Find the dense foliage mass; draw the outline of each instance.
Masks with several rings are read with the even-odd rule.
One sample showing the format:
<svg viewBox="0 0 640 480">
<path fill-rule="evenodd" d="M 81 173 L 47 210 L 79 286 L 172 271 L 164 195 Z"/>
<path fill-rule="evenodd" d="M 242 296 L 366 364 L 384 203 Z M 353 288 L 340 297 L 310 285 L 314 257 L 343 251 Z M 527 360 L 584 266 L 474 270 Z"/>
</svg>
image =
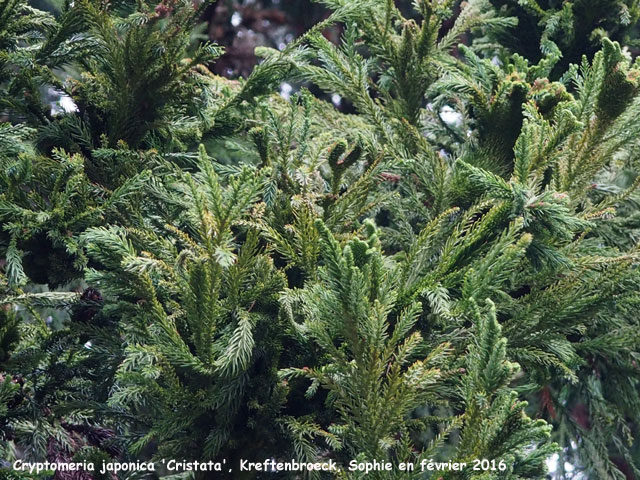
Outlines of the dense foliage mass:
<svg viewBox="0 0 640 480">
<path fill-rule="evenodd" d="M 544 479 L 552 462 L 554 478 L 640 479 L 639 253 L 640 209 L 640 65 L 634 60 L 640 7 L 636 1 L 418 0 L 411 3 L 376 0 L 321 0 L 331 14 L 280 49 L 258 48 L 260 61 L 247 78 L 233 81 L 210 73 L 223 49 L 194 35 L 209 3 L 186 0 L 73 0 L 52 16 L 21 0 L 0 0 L 0 403 L 0 476 L 13 479 L 50 478 L 11 470 L 11 461 L 159 461 L 156 476 L 164 477 L 160 459 L 213 460 L 332 460 L 344 468 L 351 460 L 419 463 L 424 460 L 469 462 L 467 470 L 443 472 L 372 472 L 368 478 Z M 504 469 L 473 471 L 473 458 L 502 461 Z M 115 479 L 111 474 L 58 473 L 54 479 Z M 285 80 L 298 90 L 288 99 L 277 94 Z M 189 472 L 170 478 L 213 478 L 210 473 Z M 237 470 L 228 478 L 267 478 Z M 323 35 L 327 30 L 342 32 L 337 43 Z M 345 468 L 339 478 L 364 477 Z"/>
</svg>

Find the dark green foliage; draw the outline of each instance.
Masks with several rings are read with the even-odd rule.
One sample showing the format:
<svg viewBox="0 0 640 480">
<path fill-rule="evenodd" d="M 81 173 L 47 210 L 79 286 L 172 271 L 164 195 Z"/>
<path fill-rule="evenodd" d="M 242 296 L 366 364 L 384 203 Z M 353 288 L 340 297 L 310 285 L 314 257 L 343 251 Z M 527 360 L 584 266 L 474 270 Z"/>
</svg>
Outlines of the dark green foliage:
<svg viewBox="0 0 640 480">
<path fill-rule="evenodd" d="M 34 62 L 36 55 L 34 49 L 42 45 L 44 36 L 56 27 L 55 19 L 50 15 L 32 8 L 23 0 L 3 0 L 0 5 L 0 112 L 3 116 L 8 115 L 16 119 L 27 118 L 33 118 L 42 119 L 46 117 L 46 108 L 41 101 L 41 97 L 38 87 L 44 78 L 51 80 L 46 68 Z"/>
<path fill-rule="evenodd" d="M 590 58 L 599 50 L 601 41 L 606 38 L 619 41 L 632 48 L 637 48 L 637 24 L 640 17 L 640 7 L 635 0 L 614 1 L 586 0 L 561 2 L 553 0 L 534 1 L 488 0 L 492 8 L 501 15 L 517 19 L 517 32 L 508 30 L 489 35 L 509 52 L 519 53 L 534 63 L 545 57 L 553 62 L 557 62 L 553 72 L 554 80 L 562 75 L 571 63 L 578 64 L 584 54 Z"/>
<path fill-rule="evenodd" d="M 5 307 L 0 312 L 0 362 L 4 363 L 8 360 L 12 352 L 19 340 L 19 333 L 18 326 L 19 320 L 15 313 Z"/>
<path fill-rule="evenodd" d="M 195 121 L 196 109 L 207 108 L 207 99 L 202 96 L 202 84 L 207 81 L 195 71 L 194 67 L 213 60 L 222 52 L 214 46 L 206 44 L 189 53 L 190 29 L 197 19 L 198 11 L 188 2 L 171 2 L 164 7 L 153 10 L 149 7 L 123 18 L 108 15 L 99 7 L 89 4 L 77 7 L 87 26 L 87 42 L 91 42 L 91 53 L 81 59 L 82 69 L 79 79 L 69 82 L 67 88 L 77 105 L 78 114 L 91 136 L 85 140 L 96 146 L 105 141 L 100 137 L 105 134 L 107 147 L 115 147 L 120 140 L 133 148 L 149 142 L 148 134 L 154 132 L 161 137 L 170 137 L 170 133 L 179 136 L 187 134 L 187 129 L 197 129 L 199 125 Z M 174 14 L 164 14 L 165 10 Z M 63 124 L 60 128 L 70 128 Z"/>
</svg>

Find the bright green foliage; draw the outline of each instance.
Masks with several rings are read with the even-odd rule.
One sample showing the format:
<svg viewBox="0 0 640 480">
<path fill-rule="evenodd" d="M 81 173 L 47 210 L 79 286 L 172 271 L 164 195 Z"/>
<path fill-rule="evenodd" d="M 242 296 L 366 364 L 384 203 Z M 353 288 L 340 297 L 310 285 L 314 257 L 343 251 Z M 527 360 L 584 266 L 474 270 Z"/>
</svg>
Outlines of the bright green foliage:
<svg viewBox="0 0 640 480">
<path fill-rule="evenodd" d="M 322 238 L 324 268 L 320 269 L 318 281 L 301 291 L 292 290 L 283 294 L 283 305 L 304 342 L 314 342 L 320 349 L 317 367 L 290 368 L 282 370 L 281 376 L 289 379 L 302 376 L 312 380 L 305 396 L 312 398 L 319 388 L 328 390 L 326 406 L 335 412 L 335 421 L 324 431 L 319 426 L 291 418 L 291 428 L 295 430 L 306 428 L 308 436 L 323 438 L 330 448 L 341 452 L 342 458 L 410 460 L 403 457 L 412 432 L 419 432 L 425 428 L 424 418 L 411 419 L 410 414 L 417 408 L 428 403 L 441 403 L 443 398 L 443 379 L 450 375 L 442 367 L 450 353 L 450 347 L 445 343 L 436 346 L 425 356 L 427 346 L 415 327 L 421 307 L 418 302 L 396 313 L 397 290 L 395 272 L 384 265 L 379 242 L 373 224 L 367 224 L 367 240 L 352 239 L 342 248 L 321 221 L 316 223 Z M 295 447 L 308 458 L 318 454 L 301 444 Z"/>
<path fill-rule="evenodd" d="M 55 150 L 48 159 L 29 152 L 21 152 L 15 156 L 7 155 L 0 160 L 5 173 L 0 181 L 5 189 L 0 196 L 0 218 L 4 225 L 0 237 L 8 243 L 7 258 L 9 283 L 14 286 L 22 286 L 27 280 L 27 276 L 37 283 L 47 283 L 54 286 L 66 283 L 69 279 L 80 275 L 87 261 L 73 232 L 80 232 L 89 226 L 99 224 L 108 219 L 130 223 L 126 216 L 136 218 L 136 211 L 130 208 L 131 202 L 139 193 L 140 186 L 149 179 L 150 171 L 144 171 L 127 179 L 114 192 L 91 183 L 86 172 L 82 156 L 78 154 L 69 154 L 62 150 Z M 117 151 L 111 158 L 127 157 Z M 7 134 L 11 133 L 11 127 L 6 127 Z M 23 251 L 29 252 L 22 258 Z"/>
<path fill-rule="evenodd" d="M 465 478 L 537 478 L 544 474 L 545 469 L 544 462 L 545 458 L 554 452 L 555 446 L 545 442 L 550 435 L 551 427 L 541 420 L 531 420 L 524 412 L 526 402 L 519 401 L 515 391 L 506 388 L 518 370 L 518 365 L 509 362 L 506 357 L 507 343 L 505 338 L 501 336 L 501 328 L 496 319 L 495 307 L 490 304 L 490 312 L 483 318 L 478 310 L 474 307 L 476 341 L 470 348 L 467 359 L 468 372 L 463 381 L 463 392 L 466 411 L 460 444 L 457 448 L 458 458 L 466 458 L 472 463 L 474 459 L 503 460 L 508 467 L 502 472 L 491 475 L 477 475 Z M 531 445 L 537 445 L 536 449 L 531 449 Z"/>
<path fill-rule="evenodd" d="M 554 478 L 569 478 L 565 462 L 586 478 L 622 478 L 639 473 L 640 395 L 638 316 L 639 162 L 639 65 L 631 59 L 637 4 L 620 2 L 581 3 L 487 2 L 414 1 L 411 8 L 392 1 L 322 1 L 333 13 L 281 50 L 258 49 L 263 60 L 246 80 L 230 81 L 212 76 L 205 66 L 222 53 L 218 46 L 195 43 L 193 31 L 206 4 L 175 0 L 106 3 L 82 0 L 66 4 L 55 19 L 16 0 L 0 0 L 0 247 L 0 450 L 3 458 L 157 460 L 165 459 L 223 460 L 236 469 L 238 460 L 336 461 L 344 470 L 338 474 L 303 474 L 314 478 L 363 478 L 344 469 L 351 461 L 415 462 L 417 472 L 374 472 L 370 478 L 544 479 L 546 459 L 558 454 Z M 424 472 L 417 466 L 429 459 L 444 461 L 496 460 L 504 469 Z M 308 85 L 286 100 L 275 94 L 284 80 Z M 46 92 L 65 96 L 66 112 L 48 104 Z M 337 44 L 328 40 L 327 29 L 341 30 Z M 263 473 L 237 472 L 237 478 L 262 478 Z M 319 89 L 343 109 L 313 94 Z"/>
<path fill-rule="evenodd" d="M 483 317 L 473 301 L 468 306 L 474 320 L 473 331 L 478 341 L 468 351 L 463 369 L 456 370 L 451 343 L 434 344 L 434 337 L 426 341 L 417 329 L 421 306 L 417 302 L 402 310 L 397 307 L 400 270 L 383 264 L 377 235 L 371 223 L 366 226 L 366 240 L 352 239 L 342 248 L 322 223 L 317 222 L 322 238 L 324 267 L 320 270 L 318 282 L 301 292 L 290 290 L 283 295 L 283 304 L 300 336 L 320 348 L 319 354 L 327 358 L 317 367 L 288 368 L 281 371 L 281 376 L 290 380 L 302 377 L 312 380 L 305 395 L 309 398 L 316 396 L 319 389 L 328 390 L 325 405 L 332 412 L 329 427 L 325 430 L 311 418 L 287 420 L 288 427 L 302 437 L 296 451 L 305 458 L 317 456 L 314 438 L 327 445 L 345 465 L 351 457 L 362 461 L 383 460 L 397 463 L 410 461 L 417 465 L 423 460 L 444 454 L 443 442 L 453 428 L 461 427 L 461 440 L 452 458 L 472 464 L 474 458 L 505 460 L 509 467 L 496 478 L 537 478 L 544 473 L 544 459 L 556 449 L 552 444 L 543 445 L 550 433 L 550 427 L 543 420 L 533 421 L 523 412 L 527 402 L 518 402 L 516 392 L 508 387 L 518 367 L 506 359 L 506 339 L 502 338 L 494 307 Z M 412 417 L 411 413 L 426 404 L 443 406 L 452 386 L 459 382 L 464 408 L 459 417 L 454 407 L 450 417 Z M 416 442 L 416 434 L 440 424 L 440 432 L 432 443 Z M 376 473 L 373 478 L 404 478 L 401 473 Z M 471 466 L 462 478 L 474 478 Z M 530 452 L 531 446 L 541 443 L 540 447 Z M 406 478 L 420 478 L 415 474 L 406 474 Z M 466 375 L 455 380 L 465 369 Z M 457 478 L 454 473 L 445 478 Z"/>
<path fill-rule="evenodd" d="M 375 211 L 389 195 L 379 190 L 380 158 L 376 158 L 373 152 L 364 151 L 360 138 L 350 136 L 343 128 L 343 121 L 353 121 L 346 116 L 326 114 L 323 103 L 313 100 L 308 92 L 303 91 L 281 112 L 270 110 L 264 112 L 266 119 L 263 126 L 252 129 L 249 133 L 260 155 L 260 165 L 270 167 L 264 193 L 265 216 L 260 223 L 259 228 L 283 261 L 291 282 L 298 285 L 302 277 L 315 276 L 320 249 L 319 236 L 314 224 L 315 219 L 321 217 L 331 228 L 348 232 L 354 228 L 353 220 Z M 354 122 L 354 128 L 363 126 Z"/>
<path fill-rule="evenodd" d="M 114 409 L 123 410 L 123 420 L 132 414 L 137 420 L 128 435 L 131 453 L 137 454 L 151 442 L 158 442 L 157 456 L 161 458 L 179 455 L 183 458 L 207 460 L 237 452 L 247 452 L 255 437 L 263 438 L 273 427 L 277 406 L 285 398 L 276 385 L 279 327 L 275 308 L 277 292 L 283 288 L 284 276 L 273 269 L 273 261 L 263 254 L 255 229 L 244 230 L 241 247 L 233 232 L 255 214 L 255 202 L 264 187 L 264 177 L 253 169 L 245 168 L 224 188 L 204 153 L 199 160 L 205 171 L 193 177 L 188 175 L 169 190 L 151 193 L 166 205 L 180 209 L 179 229 L 171 225 L 159 225 L 157 234 L 147 229 L 91 228 L 82 236 L 90 256 L 101 267 L 88 273 L 87 281 L 119 300 L 109 307 L 109 318 L 117 319 L 123 342 L 122 360 L 118 365 L 108 403 Z"/>
</svg>

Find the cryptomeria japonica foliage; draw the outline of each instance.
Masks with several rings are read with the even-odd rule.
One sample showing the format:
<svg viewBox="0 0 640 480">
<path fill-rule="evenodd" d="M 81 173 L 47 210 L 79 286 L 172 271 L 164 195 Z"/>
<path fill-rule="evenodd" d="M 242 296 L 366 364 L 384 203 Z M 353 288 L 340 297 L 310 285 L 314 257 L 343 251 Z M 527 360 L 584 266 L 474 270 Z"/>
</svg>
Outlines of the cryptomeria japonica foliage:
<svg viewBox="0 0 640 480">
<path fill-rule="evenodd" d="M 323 0 L 328 17 L 280 50 L 258 48 L 261 61 L 246 79 L 230 80 L 212 74 L 209 67 L 224 51 L 196 36 L 207 1 L 67 1 L 56 16 L 36 10 L 26 0 L 0 0 L 0 415 L 0 457 L 7 461 L 156 461 L 158 478 L 175 474 L 163 469 L 161 459 L 228 461 L 231 478 L 265 478 L 263 473 L 237 470 L 239 460 L 336 461 L 341 473 L 291 473 L 288 478 L 362 478 L 348 462 L 389 461 L 395 469 L 369 473 L 371 478 L 525 479 L 562 478 L 640 479 L 639 253 L 640 67 L 634 59 L 638 6 L 633 2 L 604 2 L 588 16 L 589 2 L 550 2 Z M 400 462 L 467 462 L 462 471 L 400 471 Z M 78 472 L 57 473 L 57 479 L 116 478 Z M 477 458 L 505 466 L 484 472 L 472 469 Z M 1 466 L 5 478 L 39 478 Z M 277 94 L 285 80 L 297 89 L 288 99 Z M 212 478 L 208 472 L 186 472 L 174 478 Z M 339 42 L 328 41 L 326 31 L 339 32 Z"/>
</svg>

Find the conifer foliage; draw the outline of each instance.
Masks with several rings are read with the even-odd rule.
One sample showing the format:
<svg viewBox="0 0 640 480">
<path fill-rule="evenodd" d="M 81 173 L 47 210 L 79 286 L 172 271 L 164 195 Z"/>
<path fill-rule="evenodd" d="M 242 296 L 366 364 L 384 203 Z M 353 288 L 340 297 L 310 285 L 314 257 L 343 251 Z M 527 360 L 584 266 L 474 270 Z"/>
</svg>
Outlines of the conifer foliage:
<svg viewBox="0 0 640 480">
<path fill-rule="evenodd" d="M 168 471 L 166 459 L 226 462 L 221 478 L 266 478 L 266 472 L 239 470 L 240 461 L 336 462 L 336 472 L 280 472 L 282 478 L 472 479 L 640 479 L 639 261 L 640 67 L 636 59 L 638 7 L 634 2 L 437 1 L 319 0 L 332 13 L 280 50 L 258 48 L 261 61 L 246 79 L 230 80 L 211 74 L 210 67 L 224 51 L 197 35 L 206 0 L 67 1 L 56 16 L 36 10 L 27 0 L 0 1 L 0 457 L 2 478 L 109 479 L 139 478 L 139 473 L 46 472 L 39 476 L 12 470 L 12 461 L 156 462 L 152 478 L 213 478 L 210 471 Z M 376 461 L 393 467 L 365 474 L 352 466 Z M 422 464 L 464 462 L 462 469 L 422 470 Z M 285 80 L 297 90 L 289 99 L 277 94 Z M 334 43 L 324 34 L 339 31 Z"/>
</svg>

